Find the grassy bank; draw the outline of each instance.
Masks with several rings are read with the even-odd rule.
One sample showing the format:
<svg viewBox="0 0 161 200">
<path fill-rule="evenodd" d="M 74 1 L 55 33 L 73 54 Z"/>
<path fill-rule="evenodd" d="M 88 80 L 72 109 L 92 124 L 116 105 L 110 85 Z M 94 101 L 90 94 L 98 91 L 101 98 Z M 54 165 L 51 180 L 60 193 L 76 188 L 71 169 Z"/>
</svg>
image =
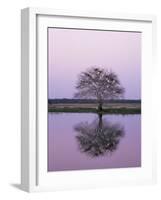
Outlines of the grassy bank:
<svg viewBox="0 0 161 200">
<path fill-rule="evenodd" d="M 78 113 L 98 113 L 97 104 L 64 104 L 60 103 L 62 104 L 49 104 L 48 109 L 49 112 L 61 112 Z M 100 112 L 103 114 L 137 114 L 141 114 L 141 104 L 139 103 L 134 104 L 128 103 L 129 104 L 122 103 L 124 104 L 118 103 L 113 103 L 109 104 L 105 104 L 103 107 L 103 110 Z"/>
</svg>

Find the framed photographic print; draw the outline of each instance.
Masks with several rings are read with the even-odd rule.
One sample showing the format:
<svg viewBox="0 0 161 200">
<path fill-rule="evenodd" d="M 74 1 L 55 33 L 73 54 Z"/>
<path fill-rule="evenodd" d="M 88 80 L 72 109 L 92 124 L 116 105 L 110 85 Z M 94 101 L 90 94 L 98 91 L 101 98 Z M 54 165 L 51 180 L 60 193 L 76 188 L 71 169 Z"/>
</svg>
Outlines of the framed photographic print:
<svg viewBox="0 0 161 200">
<path fill-rule="evenodd" d="M 21 36 L 22 52 L 21 61 L 22 69 L 21 73 L 22 81 L 21 93 L 22 98 L 21 149 L 21 188 L 27 191 L 51 191 L 65 189 L 106 187 L 110 185 L 154 183 L 156 178 L 155 163 L 155 135 L 153 127 L 154 121 L 152 106 L 152 86 L 151 81 L 155 47 L 155 16 L 124 15 L 103 13 L 73 12 L 48 9 L 27 8 L 22 10 L 21 24 L 22 38 Z"/>
</svg>

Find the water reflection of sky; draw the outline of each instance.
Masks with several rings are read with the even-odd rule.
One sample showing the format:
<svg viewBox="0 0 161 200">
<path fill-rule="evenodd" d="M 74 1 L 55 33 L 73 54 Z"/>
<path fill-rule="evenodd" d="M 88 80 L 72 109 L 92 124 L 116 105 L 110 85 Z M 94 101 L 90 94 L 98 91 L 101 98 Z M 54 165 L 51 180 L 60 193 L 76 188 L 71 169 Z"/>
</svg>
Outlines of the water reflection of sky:
<svg viewBox="0 0 161 200">
<path fill-rule="evenodd" d="M 86 123 L 91 124 L 99 118 L 96 114 L 84 114 L 86 113 L 78 114 L 59 114 L 49 113 L 48 120 L 48 127 L 49 125 L 48 134 L 48 170 L 51 171 L 72 170 L 91 169 L 113 168 L 128 167 L 137 167 L 141 166 L 141 115 L 103 115 L 102 121 L 106 121 L 110 124 L 119 124 L 119 126 L 123 128 L 124 132 L 124 136 L 119 138 L 119 142 L 118 142 L 117 147 L 113 152 L 105 153 L 100 156 L 89 156 L 88 152 L 84 152 L 80 150 L 80 145 L 76 138 L 79 134 L 79 132 L 75 130 L 75 127 L 81 123 Z"/>
</svg>

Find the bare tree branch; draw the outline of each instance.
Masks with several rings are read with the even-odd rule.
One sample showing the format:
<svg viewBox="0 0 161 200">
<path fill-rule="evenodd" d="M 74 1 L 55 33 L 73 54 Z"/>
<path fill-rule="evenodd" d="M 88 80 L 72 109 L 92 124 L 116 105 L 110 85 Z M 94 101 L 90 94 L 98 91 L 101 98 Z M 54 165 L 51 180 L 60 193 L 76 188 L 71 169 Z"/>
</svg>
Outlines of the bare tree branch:
<svg viewBox="0 0 161 200">
<path fill-rule="evenodd" d="M 117 76 L 114 72 L 105 70 L 105 69 L 98 67 L 94 67 L 90 68 L 86 71 L 81 73 L 78 78 L 78 83 L 77 81 L 76 89 L 79 91 L 73 96 L 76 98 L 95 98 L 99 101 L 97 102 L 103 104 L 103 100 L 108 99 L 113 99 L 122 98 L 125 91 L 123 87 L 121 85 L 119 80 Z"/>
</svg>

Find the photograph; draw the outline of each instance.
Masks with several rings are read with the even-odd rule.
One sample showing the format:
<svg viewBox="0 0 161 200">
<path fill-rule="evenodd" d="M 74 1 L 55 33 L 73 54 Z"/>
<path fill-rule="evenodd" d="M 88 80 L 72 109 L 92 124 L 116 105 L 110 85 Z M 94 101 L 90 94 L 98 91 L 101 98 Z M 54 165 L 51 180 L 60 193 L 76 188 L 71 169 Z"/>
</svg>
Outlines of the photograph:
<svg viewBox="0 0 161 200">
<path fill-rule="evenodd" d="M 78 28 L 47 27 L 47 54 L 48 76 L 48 121 L 47 168 L 48 172 L 78 170 L 106 169 L 123 168 L 132 168 L 141 167 L 141 108 L 141 69 L 142 33 L 138 31 L 128 31 Z"/>
</svg>

